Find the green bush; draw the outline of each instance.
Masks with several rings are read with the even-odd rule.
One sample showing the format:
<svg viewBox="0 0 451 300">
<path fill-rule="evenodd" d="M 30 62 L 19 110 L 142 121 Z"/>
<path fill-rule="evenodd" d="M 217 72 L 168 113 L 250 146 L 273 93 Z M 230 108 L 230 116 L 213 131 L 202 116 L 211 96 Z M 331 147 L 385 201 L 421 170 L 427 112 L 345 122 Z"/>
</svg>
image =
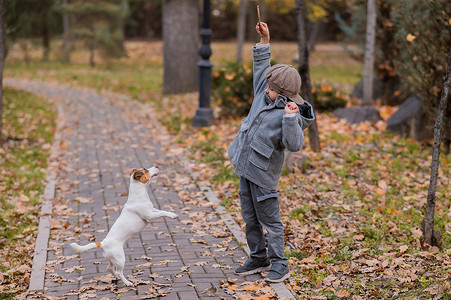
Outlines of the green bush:
<svg viewBox="0 0 451 300">
<path fill-rule="evenodd" d="M 221 113 L 225 115 L 236 115 L 243 116 L 248 113 L 253 99 L 253 77 L 252 64 L 243 64 L 235 62 L 229 62 L 224 66 L 219 68 L 213 72 L 213 79 L 212 83 L 213 91 L 213 96 L 221 110 Z"/>
<path fill-rule="evenodd" d="M 451 35 L 450 17 L 451 5 L 450 0 L 421 1 L 401 0 L 386 0 L 377 2 L 377 17 L 375 63 L 377 76 L 382 82 L 383 103 L 391 103 L 406 99 L 408 95 L 420 94 L 426 99 L 425 106 L 428 118 L 434 121 L 446 71 L 447 57 Z M 335 16 L 344 35 L 346 41 L 357 43 L 361 51 L 353 54 L 362 59 L 366 32 L 365 28 L 367 4 L 367 0 L 349 0 L 347 3 L 349 20 L 341 19 L 339 15 Z"/>
<path fill-rule="evenodd" d="M 249 112 L 253 98 L 253 77 L 252 64 L 244 64 L 233 62 L 229 62 L 224 66 L 219 68 L 214 71 L 212 84 L 213 90 L 213 96 L 221 110 L 222 115 L 232 115 L 245 116 Z M 348 102 L 348 96 L 342 92 L 330 86 L 323 84 L 318 84 L 311 88 L 315 102 L 314 109 L 320 111 L 332 111 L 340 107 L 345 107 Z"/>
<path fill-rule="evenodd" d="M 348 100 L 348 96 L 342 92 L 332 87 L 325 84 L 317 85 L 312 86 L 312 92 L 315 102 L 315 110 L 320 111 L 332 111 L 338 108 L 347 106 Z"/>
</svg>

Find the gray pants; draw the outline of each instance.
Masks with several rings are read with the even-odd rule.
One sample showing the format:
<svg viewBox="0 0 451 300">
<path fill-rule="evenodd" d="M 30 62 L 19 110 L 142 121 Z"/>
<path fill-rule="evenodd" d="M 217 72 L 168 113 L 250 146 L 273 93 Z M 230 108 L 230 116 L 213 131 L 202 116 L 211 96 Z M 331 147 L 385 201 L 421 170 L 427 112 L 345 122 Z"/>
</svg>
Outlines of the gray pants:
<svg viewBox="0 0 451 300">
<path fill-rule="evenodd" d="M 279 195 L 276 191 L 266 190 L 244 178 L 240 176 L 240 192 L 241 208 L 243 219 L 246 224 L 246 236 L 248 245 L 250 249 L 250 258 L 259 260 L 264 259 L 268 256 L 273 264 L 278 263 L 288 264 L 288 260 L 284 255 L 284 236 L 283 225 L 280 219 L 279 203 L 278 199 Z M 268 255 L 265 244 L 265 237 L 263 231 L 263 227 L 268 231 Z"/>
</svg>

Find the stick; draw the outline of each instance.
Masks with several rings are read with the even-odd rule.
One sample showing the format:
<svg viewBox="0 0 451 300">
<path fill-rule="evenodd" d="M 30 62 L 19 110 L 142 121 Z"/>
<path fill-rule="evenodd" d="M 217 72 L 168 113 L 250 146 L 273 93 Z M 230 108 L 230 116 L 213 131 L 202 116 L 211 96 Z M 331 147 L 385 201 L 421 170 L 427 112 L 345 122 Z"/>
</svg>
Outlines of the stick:
<svg viewBox="0 0 451 300">
<path fill-rule="evenodd" d="M 258 21 L 258 25 L 260 29 L 260 24 L 261 20 L 260 15 L 260 8 L 258 4 L 257 3 L 257 7 Z"/>
</svg>

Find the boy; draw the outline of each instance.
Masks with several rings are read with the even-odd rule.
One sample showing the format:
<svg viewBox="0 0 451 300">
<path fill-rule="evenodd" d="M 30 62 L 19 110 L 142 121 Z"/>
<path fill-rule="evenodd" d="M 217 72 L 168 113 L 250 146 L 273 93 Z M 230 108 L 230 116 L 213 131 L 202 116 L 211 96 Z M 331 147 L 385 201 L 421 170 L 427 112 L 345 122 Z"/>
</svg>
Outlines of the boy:
<svg viewBox="0 0 451 300">
<path fill-rule="evenodd" d="M 276 190 L 282 169 L 285 149 L 293 152 L 301 150 L 304 139 L 303 130 L 307 128 L 314 119 L 313 109 L 311 105 L 303 100 L 299 94 L 301 83 L 301 79 L 297 71 L 293 66 L 278 64 L 271 67 L 270 63 L 269 30 L 266 23 L 261 22 L 256 27 L 257 31 L 261 38 L 260 43 L 253 47 L 254 71 L 253 85 L 254 89 L 254 99 L 248 116 L 242 120 L 240 130 L 227 151 L 235 168 L 235 174 L 240 175 L 240 196 L 242 215 L 246 225 L 246 236 L 250 252 L 250 258 L 240 267 L 235 270 L 236 275 L 248 275 L 269 270 L 265 280 L 271 282 L 281 282 L 289 277 L 288 259 L 284 255 L 284 233 L 280 215 L 278 200 L 279 196 Z M 263 227 L 268 231 L 268 249 L 266 249 Z"/>
</svg>

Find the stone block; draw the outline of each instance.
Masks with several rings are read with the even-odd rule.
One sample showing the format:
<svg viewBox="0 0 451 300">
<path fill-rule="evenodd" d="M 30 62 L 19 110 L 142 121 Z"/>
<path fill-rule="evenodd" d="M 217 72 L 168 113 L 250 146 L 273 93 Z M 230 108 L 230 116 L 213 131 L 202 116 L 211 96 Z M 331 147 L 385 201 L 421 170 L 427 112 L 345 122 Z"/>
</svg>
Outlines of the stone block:
<svg viewBox="0 0 451 300">
<path fill-rule="evenodd" d="M 365 121 L 369 121 L 373 123 L 382 120 L 378 110 L 376 108 L 369 106 L 365 106 L 363 107 L 353 107 L 339 108 L 334 111 L 334 116 L 341 119 L 345 119 L 348 123 L 353 124 L 358 124 Z"/>
</svg>

